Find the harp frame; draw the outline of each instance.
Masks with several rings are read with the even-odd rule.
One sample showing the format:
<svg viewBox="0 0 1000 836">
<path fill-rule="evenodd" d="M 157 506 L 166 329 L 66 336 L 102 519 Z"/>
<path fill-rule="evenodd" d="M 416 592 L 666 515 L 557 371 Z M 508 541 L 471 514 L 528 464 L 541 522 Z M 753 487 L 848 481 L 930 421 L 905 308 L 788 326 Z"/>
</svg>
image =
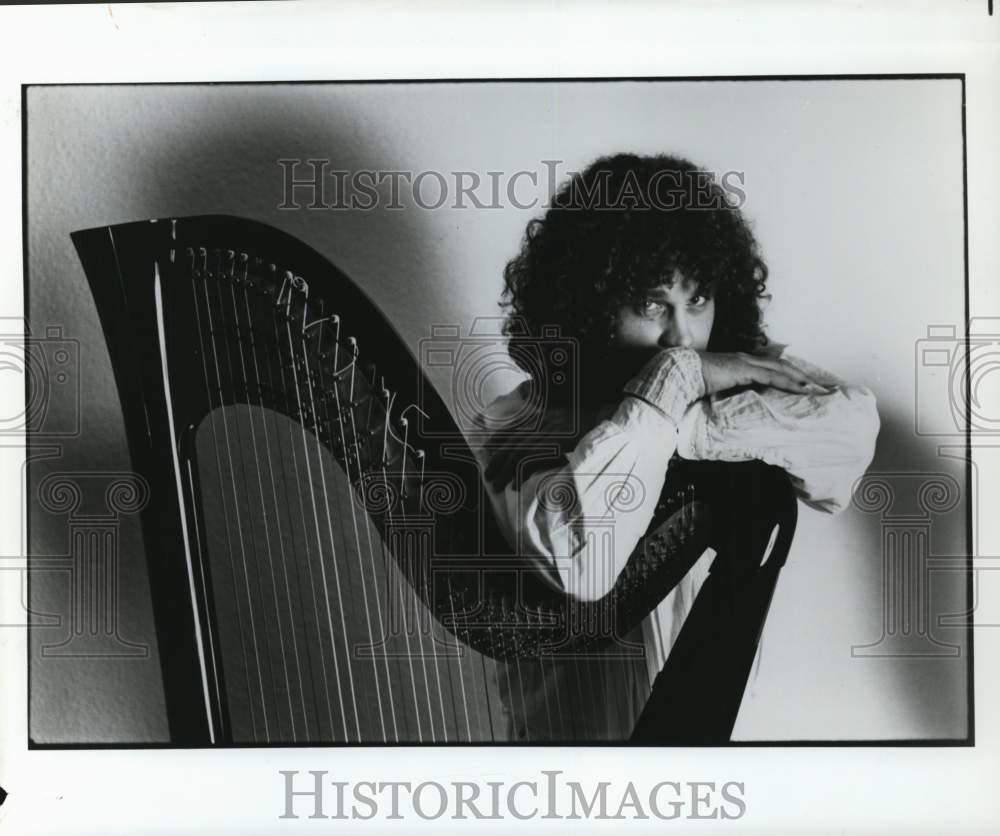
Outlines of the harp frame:
<svg viewBox="0 0 1000 836">
<path fill-rule="evenodd" d="M 214 744 L 225 737 L 229 724 L 220 676 L 204 653 L 210 630 L 211 578 L 201 572 L 191 551 L 197 538 L 193 503 L 199 502 L 196 479 L 191 492 L 181 484 L 179 450 L 165 439 L 178 440 L 190 451 L 194 434 L 179 424 L 192 410 L 188 391 L 176 384 L 189 370 L 181 354 L 168 350 L 167 341 L 182 339 L 184 326 L 162 286 L 170 270 L 169 254 L 179 257 L 184 246 L 215 241 L 234 249 L 283 255 L 282 267 L 297 276 L 322 276 L 328 293 L 336 294 L 338 313 L 366 338 L 366 362 L 393 368 L 394 389 L 401 403 L 422 403 L 429 427 L 421 443 L 434 446 L 436 439 L 456 441 L 447 408 L 433 389 L 417 389 L 419 370 L 413 355 L 393 350 L 402 338 L 355 283 L 323 256 L 298 239 L 271 226 L 246 219 L 220 215 L 144 221 L 74 232 L 71 236 L 90 284 L 110 355 L 133 467 L 157 486 L 175 485 L 177 490 L 159 490 L 141 514 L 171 742 L 179 746 Z M 176 544 L 184 543 L 186 572 L 178 571 Z"/>
</svg>

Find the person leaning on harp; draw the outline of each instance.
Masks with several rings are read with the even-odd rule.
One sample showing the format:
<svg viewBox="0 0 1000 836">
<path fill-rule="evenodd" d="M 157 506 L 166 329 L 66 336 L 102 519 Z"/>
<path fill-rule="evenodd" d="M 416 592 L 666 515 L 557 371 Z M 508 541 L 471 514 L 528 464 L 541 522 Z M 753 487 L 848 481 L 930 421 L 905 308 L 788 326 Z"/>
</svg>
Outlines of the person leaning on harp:
<svg viewBox="0 0 1000 836">
<path fill-rule="evenodd" d="M 575 342 L 579 373 L 573 406 L 561 403 L 531 379 L 493 401 L 478 417 L 488 431 L 528 424 L 551 440 L 561 426 L 577 428 L 555 463 L 534 470 L 522 467 L 526 439 L 474 445 L 493 510 L 505 539 L 526 549 L 550 582 L 572 597 L 596 601 L 609 590 L 650 523 L 669 468 L 680 458 L 736 462 L 756 459 L 785 470 L 799 499 L 812 508 L 836 514 L 849 503 L 852 486 L 871 462 L 880 423 L 871 391 L 849 384 L 799 358 L 765 336 L 761 308 L 768 273 L 746 219 L 728 201 L 724 189 L 683 158 L 621 154 L 599 159 L 560 188 L 543 218 L 530 221 L 520 252 L 505 267 L 503 300 L 510 354 L 517 362 L 519 342 L 536 339 L 552 324 Z M 660 692 L 686 688 L 686 681 L 657 682 L 650 697 L 648 668 L 614 659 L 519 661 L 503 669 L 507 730 L 513 740 L 624 740 L 672 742 L 670 733 L 657 734 L 654 702 Z M 710 571 L 712 551 L 701 557 L 630 638 L 643 643 L 647 653 L 667 657 L 691 611 L 719 604 L 696 598 Z M 642 485 L 642 506 L 617 514 L 608 507 L 608 487 L 624 475 Z M 581 525 L 596 518 L 614 519 L 613 555 L 582 547 Z M 539 486 L 557 472 L 575 488 L 572 508 L 539 501 Z M 694 730 L 711 717 L 678 718 Z M 655 720 L 636 733 L 636 724 L 644 710 Z M 558 698 L 560 719 L 553 722 L 553 696 Z M 680 739 L 698 741 L 697 731 Z"/>
</svg>

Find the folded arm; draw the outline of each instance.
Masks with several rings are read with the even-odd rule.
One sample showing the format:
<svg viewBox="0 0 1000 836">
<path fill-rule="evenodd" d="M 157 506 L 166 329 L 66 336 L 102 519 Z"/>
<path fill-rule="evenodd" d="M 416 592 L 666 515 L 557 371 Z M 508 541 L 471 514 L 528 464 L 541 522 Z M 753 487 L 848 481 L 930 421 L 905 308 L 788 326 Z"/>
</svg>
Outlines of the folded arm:
<svg viewBox="0 0 1000 836">
<path fill-rule="evenodd" d="M 784 353 L 781 358 L 828 388 L 824 392 L 793 393 L 770 387 L 706 398 L 699 355 L 688 348 L 662 350 L 626 385 L 622 401 L 605 415 L 595 417 L 595 426 L 555 463 L 541 466 L 519 439 L 512 450 L 481 448 L 477 454 L 485 473 L 489 498 L 504 535 L 521 554 L 534 557 L 554 585 L 576 598 L 596 601 L 611 589 L 652 519 L 674 451 L 686 458 L 737 461 L 757 459 L 782 467 L 790 476 L 800 498 L 812 507 L 834 513 L 848 504 L 852 486 L 871 461 L 879 423 L 872 392 L 848 384 L 799 359 Z M 546 417 L 549 431 L 580 417 L 557 411 Z M 515 415 L 523 405 L 514 392 L 505 405 Z"/>
<path fill-rule="evenodd" d="M 871 462 L 880 425 L 874 397 L 869 389 L 848 384 L 826 371 L 784 351 L 780 357 L 828 388 L 824 393 L 795 394 L 772 388 L 745 391 L 726 397 L 711 396 L 692 403 L 679 425 L 678 452 L 683 458 L 728 461 L 756 459 L 781 467 L 788 473 L 800 499 L 811 508 L 832 513 L 843 510 L 850 502 L 852 487 Z"/>
</svg>

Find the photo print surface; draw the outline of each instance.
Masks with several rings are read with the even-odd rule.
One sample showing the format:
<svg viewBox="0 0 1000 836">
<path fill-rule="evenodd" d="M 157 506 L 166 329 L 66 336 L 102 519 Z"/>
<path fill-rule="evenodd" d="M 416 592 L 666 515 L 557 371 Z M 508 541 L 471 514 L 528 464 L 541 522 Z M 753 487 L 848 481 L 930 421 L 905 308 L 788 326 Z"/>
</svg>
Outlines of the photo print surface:
<svg viewBox="0 0 1000 836">
<path fill-rule="evenodd" d="M 26 89 L 26 333 L 12 333 L 28 364 L 27 552 L 30 556 L 29 731 L 32 746 L 514 744 L 969 743 L 972 726 L 969 426 L 991 420 L 969 409 L 969 380 L 989 354 L 991 322 L 967 319 L 961 77 L 31 86 Z"/>
</svg>

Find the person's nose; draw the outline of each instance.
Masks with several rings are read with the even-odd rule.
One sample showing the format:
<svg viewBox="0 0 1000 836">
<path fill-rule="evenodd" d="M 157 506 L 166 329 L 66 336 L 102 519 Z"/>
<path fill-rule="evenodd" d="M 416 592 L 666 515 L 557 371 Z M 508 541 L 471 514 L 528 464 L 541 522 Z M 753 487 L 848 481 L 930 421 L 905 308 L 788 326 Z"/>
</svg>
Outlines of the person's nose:
<svg viewBox="0 0 1000 836">
<path fill-rule="evenodd" d="M 684 313 L 675 312 L 670 317 L 661 334 L 659 342 L 663 348 L 691 347 L 693 341 L 691 335 L 690 325 Z"/>
</svg>

